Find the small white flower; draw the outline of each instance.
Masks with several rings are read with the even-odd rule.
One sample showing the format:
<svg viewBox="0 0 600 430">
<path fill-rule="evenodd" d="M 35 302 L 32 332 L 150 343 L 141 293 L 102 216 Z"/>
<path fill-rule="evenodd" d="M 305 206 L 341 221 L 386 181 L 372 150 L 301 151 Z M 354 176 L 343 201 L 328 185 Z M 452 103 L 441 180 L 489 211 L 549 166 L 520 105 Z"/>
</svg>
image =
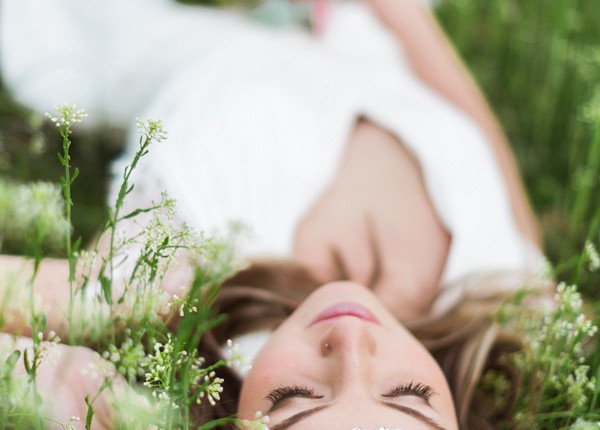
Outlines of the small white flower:
<svg viewBox="0 0 600 430">
<path fill-rule="evenodd" d="M 146 136 L 147 139 L 153 141 L 160 142 L 164 141 L 167 137 L 168 132 L 163 127 L 162 121 L 158 120 L 144 119 L 137 118 L 136 122 L 138 129 L 142 135 Z"/>
<path fill-rule="evenodd" d="M 588 262 L 588 267 L 591 272 L 595 271 L 600 269 L 600 255 L 597 249 L 593 243 L 589 241 L 586 241 L 585 246 L 585 254 L 587 258 Z"/>
<path fill-rule="evenodd" d="M 58 115 L 50 113 L 46 113 L 46 116 L 58 127 L 64 127 L 70 134 L 70 128 L 73 124 L 81 122 L 83 118 L 88 116 L 84 109 L 77 109 L 77 106 L 74 104 L 58 104 L 54 106 L 54 110 Z"/>
<path fill-rule="evenodd" d="M 241 424 L 243 429 L 250 430 L 269 430 L 268 422 L 269 423 L 271 418 L 267 415 L 263 415 L 262 411 L 256 411 L 254 420 L 242 420 Z"/>
<path fill-rule="evenodd" d="M 250 369 L 251 365 L 249 362 L 249 358 L 247 355 L 240 351 L 240 348 L 239 344 L 235 343 L 230 339 L 228 339 L 226 344 L 227 346 L 227 358 L 226 362 L 229 367 L 236 367 L 242 371 L 246 371 Z"/>
</svg>

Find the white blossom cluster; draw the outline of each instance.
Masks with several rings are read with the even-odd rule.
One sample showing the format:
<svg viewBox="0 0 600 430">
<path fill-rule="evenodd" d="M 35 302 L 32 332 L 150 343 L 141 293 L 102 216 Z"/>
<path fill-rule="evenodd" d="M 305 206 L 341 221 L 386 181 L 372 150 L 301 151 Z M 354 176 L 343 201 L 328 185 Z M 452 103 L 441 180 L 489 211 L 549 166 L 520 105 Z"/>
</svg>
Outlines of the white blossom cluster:
<svg viewBox="0 0 600 430">
<path fill-rule="evenodd" d="M 560 283 L 557 287 L 556 299 L 559 305 L 558 313 L 574 315 L 573 322 L 561 321 L 561 326 L 564 330 L 563 333 L 567 333 L 567 337 L 573 338 L 575 336 L 568 331 L 575 331 L 589 337 L 593 337 L 598 331 L 598 327 L 582 313 L 583 301 L 580 294 L 577 290 L 577 287 L 573 285 L 568 285 L 564 283 Z"/>
<path fill-rule="evenodd" d="M 222 383 L 225 382 L 223 378 L 217 377 L 215 372 L 209 368 L 202 368 L 206 360 L 202 357 L 198 357 L 193 354 L 188 354 L 187 351 L 181 351 L 175 361 L 173 361 L 173 354 L 174 346 L 172 337 L 168 336 L 167 341 L 163 344 L 157 342 L 154 346 L 154 353 L 147 356 L 147 359 L 143 365 L 146 369 L 144 386 L 152 389 L 152 396 L 163 404 L 167 404 L 171 402 L 168 393 L 173 390 L 170 384 L 170 376 L 173 371 L 179 369 L 189 366 L 188 369 L 192 383 L 190 389 L 195 390 L 198 395 L 195 403 L 199 404 L 206 398 L 211 405 L 215 405 L 220 399 L 220 395 L 223 391 Z"/>
<path fill-rule="evenodd" d="M 588 269 L 592 272 L 596 271 L 596 270 L 600 269 L 600 255 L 597 249 L 594 244 L 590 241 L 586 241 L 585 246 L 585 257 L 588 263 Z"/>
<path fill-rule="evenodd" d="M 238 369 L 244 372 L 250 369 L 251 365 L 249 361 L 249 357 L 247 355 L 240 351 L 240 347 L 239 344 L 235 343 L 230 339 L 227 342 L 227 358 L 226 363 L 229 367 L 233 367 Z"/>
<path fill-rule="evenodd" d="M 600 429 L 600 421 L 591 422 L 580 418 L 578 418 L 576 422 L 569 427 L 569 430 L 596 430 Z"/>
<path fill-rule="evenodd" d="M 268 424 L 270 421 L 270 417 L 267 415 L 263 415 L 263 412 L 257 411 L 255 415 L 255 419 L 251 420 L 245 419 L 241 421 L 242 427 L 245 430 L 269 430 Z"/>
<path fill-rule="evenodd" d="M 104 351 L 103 358 L 114 364 L 118 372 L 130 382 L 134 382 L 138 376 L 142 376 L 145 374 L 141 365 L 144 361 L 145 357 L 144 346 L 140 343 L 135 343 L 131 338 L 127 338 L 119 348 L 114 345 L 108 345 L 108 350 Z"/>
<path fill-rule="evenodd" d="M 599 329 L 583 312 L 583 301 L 576 286 L 559 283 L 556 288 L 555 299 L 556 306 L 552 309 L 542 309 L 538 307 L 525 309 L 517 304 L 511 311 L 512 318 L 517 320 L 517 329 L 524 334 L 524 347 L 512 356 L 512 363 L 521 374 L 522 387 L 520 392 L 529 393 L 531 389 L 536 393 L 536 397 L 523 396 L 517 401 L 513 418 L 518 427 L 526 428 L 534 423 L 538 415 L 554 410 L 559 403 L 565 414 L 572 414 L 573 418 L 582 417 L 589 409 L 589 404 L 596 390 L 596 377 L 592 375 L 586 358 L 591 342 Z M 591 427 L 573 427 L 587 430 Z"/>
<path fill-rule="evenodd" d="M 217 377 L 214 371 L 208 373 L 203 379 L 204 390 L 200 392 L 197 402 L 199 405 L 205 396 L 213 407 L 220 399 L 220 394 L 223 390 L 222 384 L 225 379 Z"/>
<path fill-rule="evenodd" d="M 170 302 L 169 301 L 169 306 L 174 306 L 178 308 L 179 317 L 183 318 L 186 313 L 197 313 L 198 309 L 196 305 L 194 305 L 193 301 L 188 298 L 184 296 L 183 298 L 176 294 L 174 294 Z M 185 287 L 181 287 L 182 295 L 185 295 Z"/>
<path fill-rule="evenodd" d="M 80 123 L 84 118 L 88 116 L 84 109 L 77 109 L 77 106 L 74 104 L 58 104 L 54 106 L 54 110 L 58 115 L 50 113 L 46 113 L 46 116 L 58 127 L 63 127 L 67 130 L 69 130 L 71 126 L 77 123 Z"/>
<path fill-rule="evenodd" d="M 157 120 L 145 119 L 136 118 L 136 124 L 138 129 L 140 133 L 144 136 L 150 141 L 161 142 L 167 139 L 168 133 L 165 129 L 163 125 L 161 120 Z"/>
<path fill-rule="evenodd" d="M 171 365 L 170 360 L 173 349 L 173 344 L 172 337 L 169 335 L 166 342 L 162 344 L 158 342 L 154 344 L 154 353 L 149 355 L 148 356 L 148 360 L 144 365 L 146 368 L 144 386 L 151 388 L 164 388 L 168 383 L 168 377 Z M 154 397 L 158 396 L 158 392 L 153 392 Z"/>
</svg>

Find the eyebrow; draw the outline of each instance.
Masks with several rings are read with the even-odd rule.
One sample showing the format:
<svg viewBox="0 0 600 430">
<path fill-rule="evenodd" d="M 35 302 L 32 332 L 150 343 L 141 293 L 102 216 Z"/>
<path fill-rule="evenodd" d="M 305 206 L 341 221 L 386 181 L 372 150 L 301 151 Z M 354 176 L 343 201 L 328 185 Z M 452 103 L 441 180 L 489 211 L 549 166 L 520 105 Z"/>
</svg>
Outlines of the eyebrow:
<svg viewBox="0 0 600 430">
<path fill-rule="evenodd" d="M 280 423 L 270 427 L 270 430 L 284 430 L 304 419 L 316 413 L 329 407 L 331 405 L 323 405 L 310 409 L 300 412 L 286 419 Z"/>
<path fill-rule="evenodd" d="M 430 426 L 433 430 L 447 430 L 442 426 L 436 421 L 417 410 L 406 406 L 394 403 L 388 402 L 379 402 L 388 407 L 395 409 L 415 418 Z"/>
<path fill-rule="evenodd" d="M 419 411 L 410 407 L 405 406 L 389 402 L 378 402 L 382 405 L 397 410 L 418 420 L 429 426 L 432 430 L 447 430 L 434 420 L 428 417 Z M 318 412 L 327 408 L 332 405 L 324 405 L 300 412 L 286 419 L 280 423 L 269 428 L 272 430 L 284 430 Z"/>
</svg>

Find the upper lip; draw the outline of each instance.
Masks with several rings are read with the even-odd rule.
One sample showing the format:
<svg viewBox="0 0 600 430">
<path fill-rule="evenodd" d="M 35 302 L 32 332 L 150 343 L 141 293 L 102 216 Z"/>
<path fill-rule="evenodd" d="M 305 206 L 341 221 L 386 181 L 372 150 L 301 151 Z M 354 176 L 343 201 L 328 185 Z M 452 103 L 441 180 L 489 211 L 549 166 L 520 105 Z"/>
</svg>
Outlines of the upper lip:
<svg viewBox="0 0 600 430">
<path fill-rule="evenodd" d="M 363 306 L 352 302 L 339 302 L 323 310 L 311 323 L 311 325 L 327 320 L 345 316 L 350 316 L 358 318 L 362 320 L 379 324 L 379 320 L 373 315 L 373 313 Z"/>
</svg>

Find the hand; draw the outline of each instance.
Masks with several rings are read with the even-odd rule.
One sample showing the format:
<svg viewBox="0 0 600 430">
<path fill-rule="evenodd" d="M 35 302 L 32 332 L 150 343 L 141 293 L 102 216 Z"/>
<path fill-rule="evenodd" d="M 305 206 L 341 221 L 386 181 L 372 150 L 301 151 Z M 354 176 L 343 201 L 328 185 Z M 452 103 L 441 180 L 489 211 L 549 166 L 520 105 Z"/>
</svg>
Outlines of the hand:
<svg viewBox="0 0 600 430">
<path fill-rule="evenodd" d="M 106 375 L 111 375 L 114 390 L 118 390 L 125 384 L 121 377 L 114 375 L 115 369 L 89 348 L 50 343 L 41 346 L 46 350 L 44 356 L 37 370 L 36 387 L 43 401 L 40 406 L 40 411 L 43 418 L 44 428 L 59 429 L 69 425 L 76 429 L 84 429 L 88 407 L 85 401 L 87 395 L 93 402 L 94 413 L 92 429 L 98 430 L 114 428 L 114 414 L 112 404 L 114 400 L 110 389 L 101 389 Z M 28 350 L 28 356 L 32 357 L 33 340 L 27 337 L 15 337 L 0 332 L 0 344 L 5 351 L 21 350 L 21 358 L 17 361 L 14 371 L 14 377 L 24 381 L 27 377 L 22 358 L 25 350 Z M 75 416 L 79 420 L 71 420 Z"/>
<path fill-rule="evenodd" d="M 347 279 L 369 286 L 397 317 L 403 320 L 413 319 L 426 315 L 437 294 L 440 279 L 447 255 L 450 239 L 437 217 L 427 195 L 417 162 L 396 138 L 371 123 L 360 121 L 357 125 L 335 180 L 298 225 L 295 238 L 294 259 L 307 267 L 315 277 L 323 283 L 341 279 Z"/>
</svg>

